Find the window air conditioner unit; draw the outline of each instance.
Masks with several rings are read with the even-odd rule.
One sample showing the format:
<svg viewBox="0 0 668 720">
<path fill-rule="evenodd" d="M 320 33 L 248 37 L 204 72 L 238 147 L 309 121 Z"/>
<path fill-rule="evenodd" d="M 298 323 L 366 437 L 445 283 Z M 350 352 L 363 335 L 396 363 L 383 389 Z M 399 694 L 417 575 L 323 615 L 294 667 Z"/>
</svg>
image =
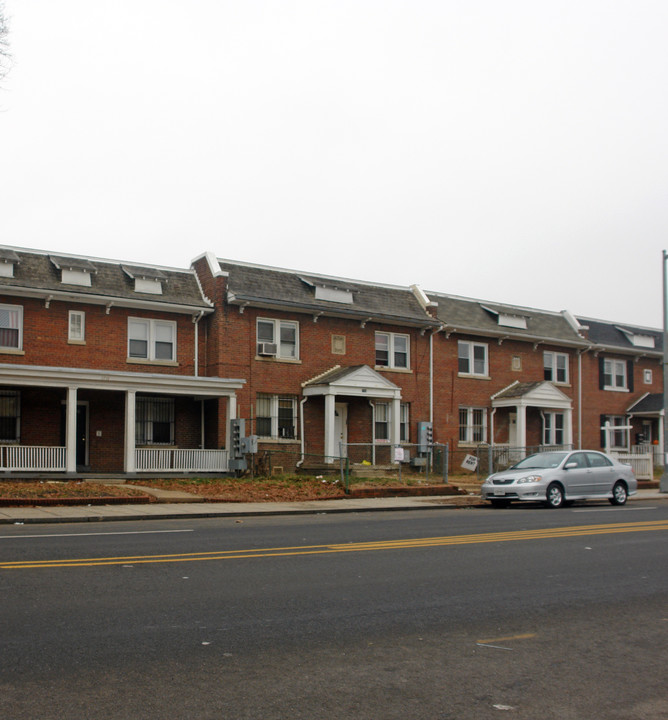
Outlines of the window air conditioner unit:
<svg viewBox="0 0 668 720">
<path fill-rule="evenodd" d="M 277 356 L 277 345 L 274 343 L 270 343 L 264 342 L 262 343 L 258 343 L 257 349 L 258 355 L 263 356 Z"/>
</svg>

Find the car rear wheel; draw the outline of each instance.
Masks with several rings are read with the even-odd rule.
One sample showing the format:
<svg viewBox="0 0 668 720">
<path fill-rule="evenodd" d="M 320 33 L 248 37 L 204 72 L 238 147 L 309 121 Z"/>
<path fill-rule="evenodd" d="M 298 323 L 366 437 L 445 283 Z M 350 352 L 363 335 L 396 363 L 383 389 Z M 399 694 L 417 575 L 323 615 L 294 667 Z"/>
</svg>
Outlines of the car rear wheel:
<svg viewBox="0 0 668 720">
<path fill-rule="evenodd" d="M 509 507 L 510 503 L 510 500 L 502 499 L 492 499 L 491 501 L 492 507 L 497 508 L 505 508 Z"/>
<path fill-rule="evenodd" d="M 619 481 L 613 486 L 612 496 L 609 500 L 611 504 L 616 505 L 623 505 L 626 503 L 628 495 L 626 486 L 623 482 Z"/>
<path fill-rule="evenodd" d="M 557 483 L 553 483 L 547 488 L 546 497 L 546 505 L 551 508 L 559 508 L 563 506 L 564 502 L 564 495 L 563 488 Z"/>
</svg>

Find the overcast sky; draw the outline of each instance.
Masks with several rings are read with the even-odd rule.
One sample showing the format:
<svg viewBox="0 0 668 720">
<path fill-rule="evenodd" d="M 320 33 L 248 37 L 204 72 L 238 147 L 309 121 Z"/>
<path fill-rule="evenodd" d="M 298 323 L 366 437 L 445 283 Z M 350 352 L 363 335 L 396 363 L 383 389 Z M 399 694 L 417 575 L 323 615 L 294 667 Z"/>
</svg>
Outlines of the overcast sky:
<svg viewBox="0 0 668 720">
<path fill-rule="evenodd" d="M 275 0 L 5 0 L 14 65 L 0 92 L 0 244 L 181 267 L 206 250 L 226 258 L 444 292 L 655 327 L 662 327 L 662 249 L 668 246 L 668 6 L 667 0 Z"/>
</svg>

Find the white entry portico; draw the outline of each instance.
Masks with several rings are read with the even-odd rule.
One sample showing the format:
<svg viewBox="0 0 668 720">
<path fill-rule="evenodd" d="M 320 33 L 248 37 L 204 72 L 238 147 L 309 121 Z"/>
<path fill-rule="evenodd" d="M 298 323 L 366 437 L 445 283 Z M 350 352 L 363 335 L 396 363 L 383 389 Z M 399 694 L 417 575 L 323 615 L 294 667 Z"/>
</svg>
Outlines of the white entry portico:
<svg viewBox="0 0 668 720">
<path fill-rule="evenodd" d="M 572 400 L 549 381 L 522 383 L 517 381 L 492 396 L 492 424 L 490 436 L 494 439 L 494 428 L 493 423 L 494 413 L 497 409 L 504 408 L 509 409 L 512 415 L 509 430 L 509 444 L 514 447 L 527 448 L 527 408 L 538 408 L 541 412 L 544 424 L 546 412 L 556 412 L 563 416 L 563 440 L 560 444 L 568 447 L 572 446 L 573 439 L 572 416 Z"/>
<path fill-rule="evenodd" d="M 400 421 L 401 389 L 367 365 L 347 367 L 336 366 L 320 376 L 303 383 L 303 394 L 305 398 L 324 397 L 324 454 L 326 463 L 331 463 L 339 456 L 341 437 L 346 431 L 345 419 L 342 415 L 342 403 L 344 398 L 367 398 L 372 406 L 374 400 L 390 403 L 390 443 L 397 446 L 400 441 Z M 337 421 L 337 406 L 340 410 Z"/>
</svg>

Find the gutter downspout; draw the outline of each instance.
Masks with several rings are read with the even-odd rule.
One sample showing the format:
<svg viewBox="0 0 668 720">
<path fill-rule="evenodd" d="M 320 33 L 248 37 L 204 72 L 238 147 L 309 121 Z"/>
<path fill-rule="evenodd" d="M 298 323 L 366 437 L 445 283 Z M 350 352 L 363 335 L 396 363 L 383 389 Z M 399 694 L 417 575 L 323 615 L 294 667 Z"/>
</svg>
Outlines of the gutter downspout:
<svg viewBox="0 0 668 720">
<path fill-rule="evenodd" d="M 296 467 L 301 467 L 305 459 L 305 448 L 304 425 L 304 406 L 308 398 L 309 397 L 303 397 L 300 403 L 299 410 L 300 436 L 300 458 L 296 464 Z"/>
<path fill-rule="evenodd" d="M 194 376 L 197 377 L 199 376 L 199 370 L 198 366 L 199 362 L 199 343 L 198 339 L 199 335 L 198 331 L 199 323 L 205 311 L 200 311 L 197 315 L 193 315 L 192 320 L 194 324 Z"/>
<path fill-rule="evenodd" d="M 433 352 L 434 344 L 434 336 L 438 333 L 444 330 L 444 325 L 441 325 L 440 327 L 432 331 L 430 336 L 429 355 L 429 419 L 433 427 L 434 403 L 434 350 Z"/>
</svg>

